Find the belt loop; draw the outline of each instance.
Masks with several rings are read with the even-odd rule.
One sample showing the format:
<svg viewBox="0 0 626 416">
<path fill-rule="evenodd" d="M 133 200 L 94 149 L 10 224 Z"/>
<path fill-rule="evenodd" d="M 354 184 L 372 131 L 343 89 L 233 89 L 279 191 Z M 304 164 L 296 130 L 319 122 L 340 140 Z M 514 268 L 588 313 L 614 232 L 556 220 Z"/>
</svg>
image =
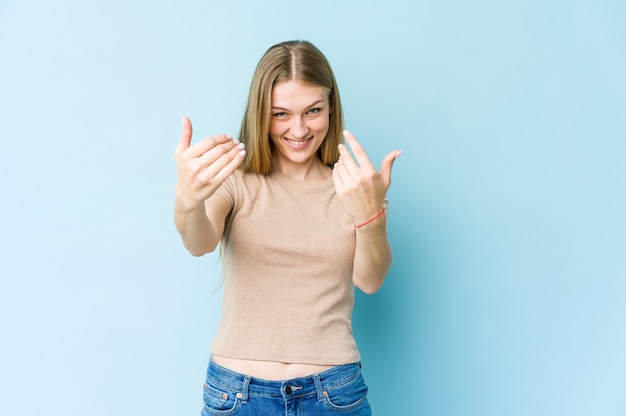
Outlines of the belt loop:
<svg viewBox="0 0 626 416">
<path fill-rule="evenodd" d="M 241 401 L 242 399 L 242 403 L 247 403 L 249 386 L 251 379 L 251 377 L 245 374 L 242 386 L 242 390 L 241 392 L 242 396 Z"/>
<path fill-rule="evenodd" d="M 314 374 L 312 375 L 315 385 L 317 394 L 317 398 L 320 403 L 324 400 L 324 392 L 322 384 L 320 379 L 320 375 L 318 374 Z"/>
</svg>

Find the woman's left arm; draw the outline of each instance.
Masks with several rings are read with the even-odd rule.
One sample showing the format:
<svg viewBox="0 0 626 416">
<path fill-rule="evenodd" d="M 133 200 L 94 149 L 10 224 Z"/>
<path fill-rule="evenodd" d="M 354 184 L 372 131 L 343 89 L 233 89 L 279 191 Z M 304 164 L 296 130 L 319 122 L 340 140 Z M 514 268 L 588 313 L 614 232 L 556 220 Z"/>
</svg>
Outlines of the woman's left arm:
<svg viewBox="0 0 626 416">
<path fill-rule="evenodd" d="M 364 149 L 351 133 L 345 131 L 344 136 L 354 155 L 354 159 L 344 144 L 339 145 L 340 158 L 333 170 L 333 178 L 337 194 L 348 214 L 352 216 L 355 225 L 356 245 L 353 273 L 353 283 L 364 292 L 370 294 L 375 293 L 382 285 L 391 265 L 392 255 L 387 235 L 386 224 L 387 215 L 386 211 L 385 196 L 391 181 L 391 172 L 394 161 L 402 153 L 397 149 L 385 155 L 379 173 L 369 159 Z"/>
</svg>

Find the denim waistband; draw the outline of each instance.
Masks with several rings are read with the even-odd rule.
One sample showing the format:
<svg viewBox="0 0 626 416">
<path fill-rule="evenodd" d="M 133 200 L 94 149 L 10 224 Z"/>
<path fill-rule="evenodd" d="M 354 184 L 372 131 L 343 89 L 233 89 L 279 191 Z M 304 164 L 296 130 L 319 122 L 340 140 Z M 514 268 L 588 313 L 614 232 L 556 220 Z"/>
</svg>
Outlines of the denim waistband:
<svg viewBox="0 0 626 416">
<path fill-rule="evenodd" d="M 336 366 L 322 372 L 303 377 L 277 381 L 261 379 L 232 371 L 217 364 L 211 358 L 207 371 L 207 380 L 225 389 L 239 393 L 242 401 L 246 402 L 249 396 L 280 397 L 286 399 L 300 396 L 317 395 L 318 399 L 322 399 L 325 391 L 342 384 L 359 376 L 361 366 L 360 362 Z"/>
</svg>

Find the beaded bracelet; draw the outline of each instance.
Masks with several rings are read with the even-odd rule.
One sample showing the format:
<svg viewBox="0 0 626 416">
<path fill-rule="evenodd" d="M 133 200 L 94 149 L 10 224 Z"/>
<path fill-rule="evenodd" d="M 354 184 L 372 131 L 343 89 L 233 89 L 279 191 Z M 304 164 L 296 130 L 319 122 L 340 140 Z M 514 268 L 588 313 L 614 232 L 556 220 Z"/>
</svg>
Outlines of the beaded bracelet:
<svg viewBox="0 0 626 416">
<path fill-rule="evenodd" d="M 375 215 L 371 218 L 364 222 L 360 224 L 354 224 L 354 228 L 357 229 L 362 227 L 373 221 L 384 213 L 385 213 L 386 209 L 387 208 L 383 207 L 382 210 Z"/>
</svg>

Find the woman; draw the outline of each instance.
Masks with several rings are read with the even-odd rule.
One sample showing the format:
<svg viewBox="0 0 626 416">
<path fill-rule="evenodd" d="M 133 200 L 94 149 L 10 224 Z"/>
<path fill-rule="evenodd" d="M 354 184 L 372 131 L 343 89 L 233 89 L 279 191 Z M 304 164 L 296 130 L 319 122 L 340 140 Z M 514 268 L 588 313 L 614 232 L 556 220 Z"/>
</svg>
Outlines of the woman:
<svg viewBox="0 0 626 416">
<path fill-rule="evenodd" d="M 329 63 L 316 47 L 305 41 L 289 41 L 272 46 L 264 55 L 256 68 L 238 141 L 227 135 L 211 136 L 191 146 L 192 127 L 189 118 L 183 118 L 183 129 L 175 154 L 179 173 L 176 188 L 175 223 L 187 250 L 197 256 L 214 251 L 220 243 L 224 273 L 224 297 L 221 322 L 213 345 L 205 386 L 203 415 L 334 415 L 370 415 L 367 390 L 360 372 L 360 356 L 352 333 L 351 322 L 355 285 L 368 294 L 380 289 L 390 266 L 392 256 L 386 233 L 385 195 L 389 186 L 392 164 L 401 152 L 393 151 L 385 157 L 379 174 L 354 136 L 344 129 L 339 91 Z M 342 142 L 342 132 L 355 157 Z"/>
</svg>

